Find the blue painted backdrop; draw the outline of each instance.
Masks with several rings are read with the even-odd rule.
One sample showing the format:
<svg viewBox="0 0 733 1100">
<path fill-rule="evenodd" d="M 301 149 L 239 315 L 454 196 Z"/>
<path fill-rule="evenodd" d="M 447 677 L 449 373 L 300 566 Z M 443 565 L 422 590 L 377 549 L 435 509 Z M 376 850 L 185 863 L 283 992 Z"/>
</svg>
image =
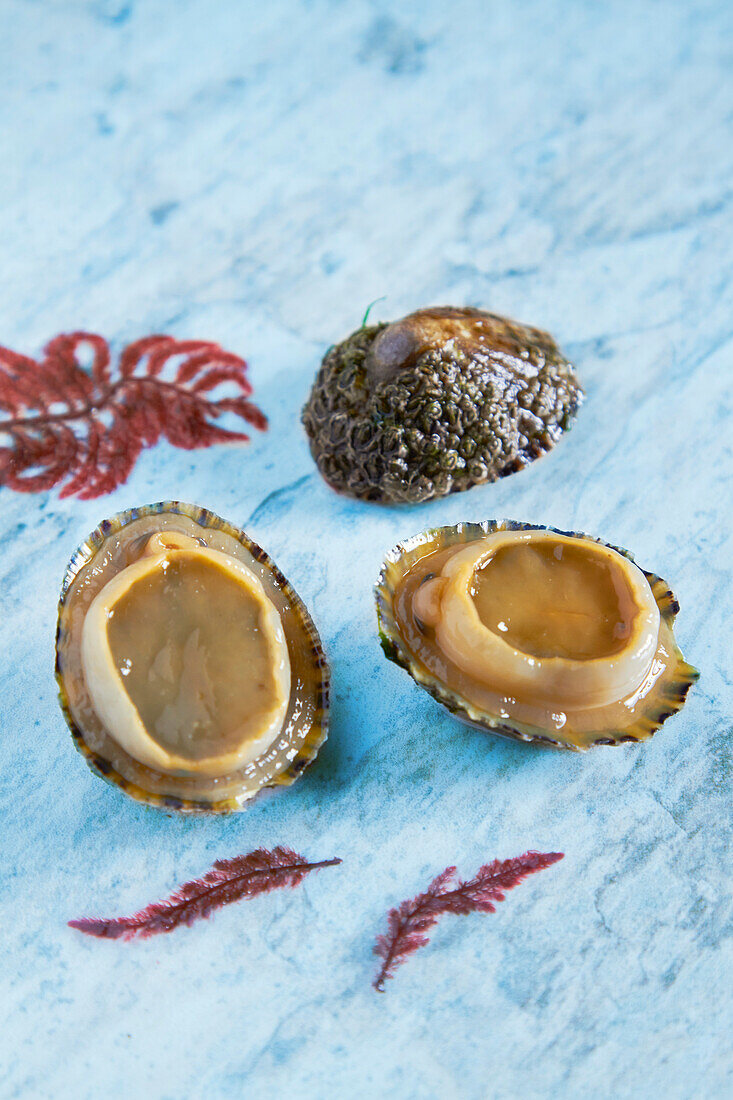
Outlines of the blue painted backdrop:
<svg viewBox="0 0 733 1100">
<path fill-rule="evenodd" d="M 188 453 L 162 446 L 143 456 L 128 484 L 109 498 L 87 504 L 0 490 L 0 928 L 0 1095 L 14 1097 L 292 1096 L 297 1097 L 723 1097 L 729 1087 L 731 951 L 725 949 L 731 728 L 731 414 L 733 285 L 731 4 L 725 3 L 416 2 L 4 0 L 0 4 L 2 343 L 34 355 L 55 332 L 86 327 L 122 344 L 154 330 L 214 339 L 249 358 L 256 395 L 272 425 L 248 447 Z M 70 551 L 105 514 L 164 497 L 196 500 L 241 525 L 273 555 L 312 609 L 334 666 L 333 731 L 318 761 L 296 787 L 228 820 L 183 820 L 139 807 L 93 777 L 74 750 L 57 706 L 52 672 L 56 593 Z M 673 584 L 681 603 L 679 641 L 703 676 L 686 709 L 649 744 L 572 756 L 499 741 L 461 727 L 383 658 L 375 637 L 371 587 L 386 548 L 426 526 L 498 515 L 589 531 L 628 548 Z M 374 314 L 387 319 L 427 303 L 477 304 L 549 329 L 576 363 L 589 397 L 571 434 L 532 468 L 497 485 L 413 509 L 370 508 L 333 495 L 315 473 L 297 417 L 324 349 L 359 324 L 366 304 L 384 295 Z M 129 945 L 88 940 L 64 927 L 74 915 L 128 913 L 224 856 L 279 842 L 344 865 L 312 877 L 297 891 L 246 902 L 175 936 Z M 496 915 L 447 920 L 380 998 L 371 988 L 373 941 L 388 909 L 453 861 L 468 875 L 483 861 L 531 848 L 565 850 L 567 859 L 511 894 Z"/>
</svg>

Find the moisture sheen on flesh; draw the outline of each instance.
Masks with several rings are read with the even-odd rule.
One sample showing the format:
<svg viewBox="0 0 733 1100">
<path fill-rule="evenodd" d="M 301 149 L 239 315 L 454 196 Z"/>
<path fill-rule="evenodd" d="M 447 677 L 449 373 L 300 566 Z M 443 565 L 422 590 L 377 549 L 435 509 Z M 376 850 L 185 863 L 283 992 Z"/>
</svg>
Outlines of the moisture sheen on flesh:
<svg viewBox="0 0 733 1100">
<path fill-rule="evenodd" d="M 543 542 L 539 544 L 520 544 L 499 549 L 474 576 L 471 594 L 482 623 L 516 649 L 539 658 L 558 657 L 580 660 L 610 656 L 621 651 L 630 635 L 637 608 L 624 577 L 608 560 L 566 543 Z"/>
<path fill-rule="evenodd" d="M 114 663 L 147 731 L 165 749 L 194 760 L 238 746 L 248 725 L 257 733 L 276 699 L 272 652 L 261 623 L 261 610 L 256 597 L 213 562 L 184 560 L 167 561 L 152 573 L 136 582 L 114 607 L 108 622 L 108 637 Z"/>
</svg>

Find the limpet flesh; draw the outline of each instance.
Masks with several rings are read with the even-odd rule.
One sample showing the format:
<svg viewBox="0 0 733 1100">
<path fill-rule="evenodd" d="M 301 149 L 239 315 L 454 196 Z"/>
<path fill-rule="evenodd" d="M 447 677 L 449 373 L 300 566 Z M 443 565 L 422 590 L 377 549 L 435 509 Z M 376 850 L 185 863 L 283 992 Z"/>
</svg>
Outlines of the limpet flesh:
<svg viewBox="0 0 733 1100">
<path fill-rule="evenodd" d="M 99 526 L 72 557 L 62 588 L 57 637 L 57 674 L 61 704 L 76 744 L 94 770 L 139 800 L 173 809 L 223 812 L 240 808 L 263 787 L 293 783 L 326 738 L 329 671 L 314 624 L 295 592 L 267 555 L 240 530 L 195 505 L 166 502 L 120 514 Z"/>
<path fill-rule="evenodd" d="M 454 714 L 471 724 L 526 741 L 540 741 L 572 749 L 646 739 L 681 705 L 698 672 L 683 660 L 671 629 L 679 606 L 664 581 L 638 567 L 629 554 L 591 537 L 518 523 L 489 521 L 428 531 L 396 547 L 386 559 L 376 590 L 380 632 L 385 653 Z"/>
</svg>

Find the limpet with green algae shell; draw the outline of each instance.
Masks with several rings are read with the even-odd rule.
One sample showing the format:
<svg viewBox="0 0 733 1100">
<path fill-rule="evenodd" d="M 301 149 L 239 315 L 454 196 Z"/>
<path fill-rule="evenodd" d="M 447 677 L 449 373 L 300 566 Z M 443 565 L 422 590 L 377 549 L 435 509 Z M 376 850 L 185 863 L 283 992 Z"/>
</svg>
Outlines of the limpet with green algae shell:
<svg viewBox="0 0 733 1100">
<path fill-rule="evenodd" d="M 386 503 L 417 503 L 489 482 L 516 472 L 552 448 L 571 423 L 583 399 L 583 392 L 572 366 L 547 332 L 479 309 L 442 306 L 422 309 L 390 324 L 366 325 L 327 351 L 302 414 L 311 452 L 324 479 L 336 490 L 364 500 Z"/>
</svg>

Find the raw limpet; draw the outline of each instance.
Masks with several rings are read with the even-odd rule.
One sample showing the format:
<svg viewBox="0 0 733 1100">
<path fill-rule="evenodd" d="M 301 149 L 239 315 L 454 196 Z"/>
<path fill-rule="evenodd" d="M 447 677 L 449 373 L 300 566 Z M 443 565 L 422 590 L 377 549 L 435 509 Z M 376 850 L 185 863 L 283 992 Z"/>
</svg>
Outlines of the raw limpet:
<svg viewBox="0 0 733 1100">
<path fill-rule="evenodd" d="M 176 809 L 223 812 L 240 808 L 263 787 L 292 783 L 314 757 L 327 732 L 329 671 L 315 627 L 299 598 L 271 560 L 246 534 L 204 509 L 173 501 L 129 511 L 104 522 L 76 552 L 67 570 L 60 601 L 57 640 L 57 674 L 61 703 L 76 743 L 93 769 L 141 801 Z"/>
<path fill-rule="evenodd" d="M 430 530 L 396 547 L 386 559 L 376 590 L 380 633 L 385 653 L 454 714 L 471 724 L 526 741 L 540 741 L 573 749 L 647 739 L 681 705 L 698 672 L 683 660 L 671 629 L 679 606 L 665 582 L 635 565 L 630 555 L 593 538 L 520 523 L 491 521 Z"/>
<path fill-rule="evenodd" d="M 573 369 L 546 332 L 473 308 L 434 307 L 417 311 L 394 323 L 363 327 L 326 353 L 302 416 L 314 459 L 324 479 L 335 489 L 362 499 L 391 503 L 423 501 L 482 484 L 517 471 L 554 446 L 563 431 L 569 427 L 584 395 Z"/>
</svg>

